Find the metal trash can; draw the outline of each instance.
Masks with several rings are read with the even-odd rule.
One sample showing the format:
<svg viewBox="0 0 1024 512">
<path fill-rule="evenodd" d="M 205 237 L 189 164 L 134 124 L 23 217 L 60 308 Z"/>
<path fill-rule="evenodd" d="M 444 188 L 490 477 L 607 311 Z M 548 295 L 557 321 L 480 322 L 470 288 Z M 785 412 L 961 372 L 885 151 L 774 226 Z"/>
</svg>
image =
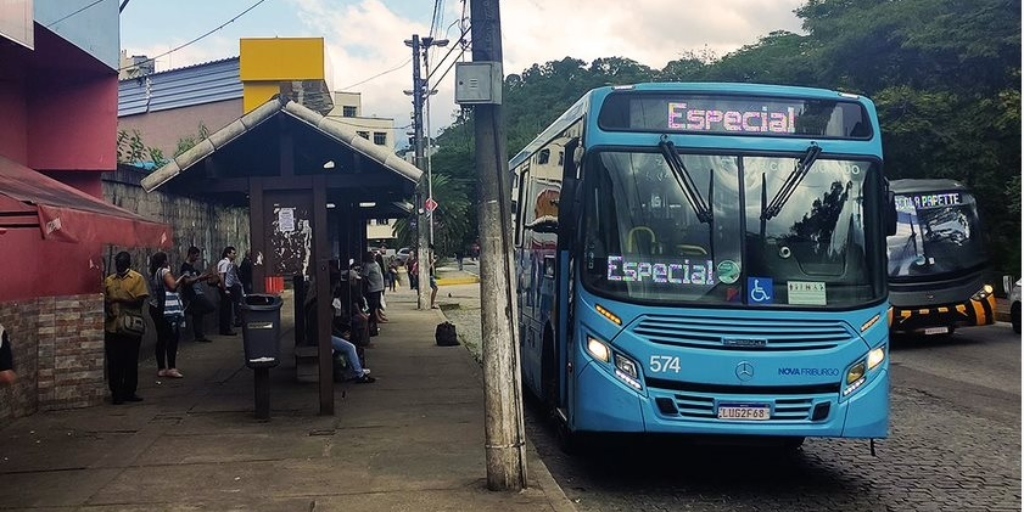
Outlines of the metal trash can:
<svg viewBox="0 0 1024 512">
<path fill-rule="evenodd" d="M 262 294 L 251 294 L 244 297 L 241 305 L 242 331 L 245 359 L 248 367 L 253 369 L 274 367 L 280 365 L 280 334 L 281 328 L 280 311 L 283 305 L 283 301 L 278 295 Z"/>
</svg>

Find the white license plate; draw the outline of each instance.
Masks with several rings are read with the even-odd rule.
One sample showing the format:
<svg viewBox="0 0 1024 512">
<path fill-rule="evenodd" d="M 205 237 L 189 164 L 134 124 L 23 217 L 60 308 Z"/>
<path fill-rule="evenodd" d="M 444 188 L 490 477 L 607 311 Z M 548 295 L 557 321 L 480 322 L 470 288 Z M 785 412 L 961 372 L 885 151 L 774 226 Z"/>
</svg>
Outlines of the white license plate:
<svg viewBox="0 0 1024 512">
<path fill-rule="evenodd" d="M 718 419 L 729 420 L 765 421 L 771 419 L 770 414 L 770 407 L 766 406 L 744 405 L 733 405 L 722 405 L 718 407 Z"/>
<path fill-rule="evenodd" d="M 926 335 L 945 334 L 949 332 L 949 327 L 932 327 L 924 329 L 924 334 Z"/>
</svg>

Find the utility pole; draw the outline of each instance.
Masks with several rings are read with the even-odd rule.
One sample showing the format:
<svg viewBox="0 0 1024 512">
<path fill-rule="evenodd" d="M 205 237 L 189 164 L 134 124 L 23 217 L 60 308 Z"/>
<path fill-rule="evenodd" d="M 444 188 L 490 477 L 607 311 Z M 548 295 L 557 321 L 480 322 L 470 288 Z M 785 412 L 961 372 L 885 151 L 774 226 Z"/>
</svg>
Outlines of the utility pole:
<svg viewBox="0 0 1024 512">
<path fill-rule="evenodd" d="M 424 180 L 422 176 L 420 181 L 417 185 L 415 204 L 416 212 L 416 256 L 419 264 L 417 296 L 418 300 L 418 309 L 429 309 L 429 274 L 431 263 L 431 256 L 427 239 L 427 230 L 424 226 L 424 215 L 426 211 L 424 205 Z M 413 97 L 414 152 L 415 166 L 420 169 L 424 169 L 423 160 L 423 81 L 421 77 L 420 59 L 421 47 L 419 36 L 414 34 L 411 40 L 406 40 L 405 45 L 412 47 L 413 61 L 413 89 L 405 92 Z"/>
<path fill-rule="evenodd" d="M 518 312 L 514 301 L 512 245 L 510 181 L 507 164 L 507 138 L 504 128 L 503 111 L 499 101 L 474 105 L 475 151 L 480 183 L 479 212 L 481 247 L 480 255 L 482 352 L 484 361 L 486 461 L 488 489 L 519 491 L 527 486 L 524 426 L 518 339 L 516 328 Z M 501 79 L 502 43 L 498 0 L 470 0 L 473 62 L 493 62 Z"/>
</svg>

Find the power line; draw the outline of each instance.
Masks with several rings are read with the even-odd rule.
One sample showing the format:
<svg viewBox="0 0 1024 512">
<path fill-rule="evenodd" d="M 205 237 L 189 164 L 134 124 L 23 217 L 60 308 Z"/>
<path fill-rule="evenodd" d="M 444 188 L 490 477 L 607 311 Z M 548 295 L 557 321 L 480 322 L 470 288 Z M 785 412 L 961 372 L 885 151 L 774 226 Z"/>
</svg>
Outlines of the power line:
<svg viewBox="0 0 1024 512">
<path fill-rule="evenodd" d="M 341 90 L 346 90 L 363 84 L 377 78 L 398 70 L 403 68 L 406 65 L 413 59 L 409 58 L 397 66 L 372 76 L 366 79 L 351 85 L 341 88 Z"/>
<path fill-rule="evenodd" d="M 471 27 L 467 26 L 463 30 L 458 40 L 454 44 L 450 46 L 448 51 L 437 64 L 434 69 L 428 75 L 425 82 L 429 83 L 431 78 L 444 62 L 452 53 L 456 49 L 463 46 L 461 43 L 465 42 L 465 38 Z M 460 57 L 465 51 L 464 46 L 461 50 Z"/>
<path fill-rule="evenodd" d="M 106 0 L 96 0 L 91 3 L 51 23 L 45 26 L 46 28 L 50 28 L 59 23 L 80 13 Z"/>
<path fill-rule="evenodd" d="M 140 65 L 148 62 L 152 62 L 159 58 L 163 57 L 182 49 L 195 43 L 224 28 L 224 27 L 240 18 L 267 0 L 259 0 L 232 18 L 217 27 L 190 41 L 161 54 L 119 69 L 121 71 L 134 68 Z"/>
</svg>

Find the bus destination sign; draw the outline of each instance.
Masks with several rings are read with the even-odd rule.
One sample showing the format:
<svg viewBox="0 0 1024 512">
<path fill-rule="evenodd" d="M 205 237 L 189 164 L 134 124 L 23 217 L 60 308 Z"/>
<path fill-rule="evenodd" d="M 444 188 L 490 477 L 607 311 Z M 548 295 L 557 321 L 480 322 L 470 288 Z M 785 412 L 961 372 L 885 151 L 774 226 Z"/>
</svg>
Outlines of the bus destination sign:
<svg viewBox="0 0 1024 512">
<path fill-rule="evenodd" d="M 848 99 L 822 99 L 674 93 L 644 93 L 623 91 L 610 94 L 603 103 L 599 115 L 599 124 L 602 129 L 610 131 L 681 132 L 700 134 L 748 135 L 778 137 L 815 137 L 865 140 L 872 136 L 872 127 L 865 108 L 858 102 Z"/>
<path fill-rule="evenodd" d="M 757 133 L 768 132 L 782 134 L 796 134 L 796 110 L 793 106 L 786 107 L 784 111 L 769 111 L 768 105 L 764 105 L 758 110 L 731 110 L 707 109 L 684 102 L 668 102 L 668 130 L 703 131 L 716 131 Z"/>
</svg>

